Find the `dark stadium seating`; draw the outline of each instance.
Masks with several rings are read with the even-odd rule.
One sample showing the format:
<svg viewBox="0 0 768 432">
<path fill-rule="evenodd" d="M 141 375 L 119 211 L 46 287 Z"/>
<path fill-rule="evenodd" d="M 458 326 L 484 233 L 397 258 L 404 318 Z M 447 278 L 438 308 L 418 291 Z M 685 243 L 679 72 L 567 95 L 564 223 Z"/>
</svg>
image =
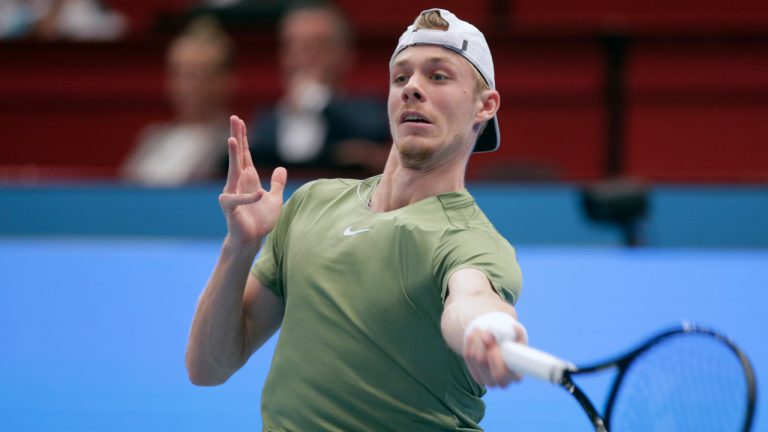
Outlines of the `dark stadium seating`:
<svg viewBox="0 0 768 432">
<path fill-rule="evenodd" d="M 608 146 L 608 77 L 605 43 L 611 36 L 623 39 L 623 132 L 620 137 L 623 173 L 658 182 L 768 182 L 768 39 L 768 3 L 759 0 L 666 2 L 531 0 L 504 1 L 490 0 L 475 2 L 449 1 L 442 4 L 483 28 L 493 50 L 502 105 L 499 116 L 503 139 L 500 153 L 474 156 L 469 171 L 470 178 L 534 180 L 592 181 L 606 176 L 606 150 Z M 107 1 L 128 15 L 133 23 L 128 38 L 115 42 L 94 43 L 17 41 L 0 42 L 0 178 L 112 178 L 143 124 L 169 117 L 163 90 L 163 50 L 171 34 L 154 31 L 157 15 L 181 11 L 185 1 Z M 358 52 L 355 65 L 345 84 L 349 92 L 387 96 L 387 62 L 401 29 L 414 15 L 432 2 L 398 0 L 384 4 L 344 0 L 338 3 L 348 13 L 356 29 Z M 233 110 L 245 117 L 279 97 L 274 36 L 260 27 L 236 34 L 238 91 Z"/>
</svg>

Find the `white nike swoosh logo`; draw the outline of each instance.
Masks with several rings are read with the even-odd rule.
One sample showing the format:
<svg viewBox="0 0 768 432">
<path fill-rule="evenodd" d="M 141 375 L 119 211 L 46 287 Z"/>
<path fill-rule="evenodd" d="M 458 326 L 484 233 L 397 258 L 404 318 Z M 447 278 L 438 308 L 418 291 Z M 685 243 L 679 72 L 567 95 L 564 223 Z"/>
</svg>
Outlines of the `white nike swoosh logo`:
<svg viewBox="0 0 768 432">
<path fill-rule="evenodd" d="M 343 234 L 345 236 L 353 236 L 360 233 L 368 231 L 371 231 L 371 229 L 366 229 L 354 230 L 353 231 L 351 226 L 348 226 L 345 230 Z"/>
</svg>

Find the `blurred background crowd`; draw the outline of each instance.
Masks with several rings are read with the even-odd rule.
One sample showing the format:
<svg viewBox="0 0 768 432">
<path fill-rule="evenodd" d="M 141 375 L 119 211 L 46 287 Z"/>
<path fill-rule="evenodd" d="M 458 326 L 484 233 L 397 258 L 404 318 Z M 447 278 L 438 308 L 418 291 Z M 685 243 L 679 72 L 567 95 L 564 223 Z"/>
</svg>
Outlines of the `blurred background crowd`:
<svg viewBox="0 0 768 432">
<path fill-rule="evenodd" d="M 228 114 L 235 113 L 248 120 L 251 149 L 258 166 L 288 165 L 295 178 L 324 175 L 363 176 L 379 171 L 390 143 L 386 116 L 387 62 L 400 31 L 421 10 L 436 5 L 432 2 L 400 0 L 374 4 L 359 1 L 193 0 L 0 0 L 0 180 L 29 181 L 72 179 L 123 180 L 152 186 L 170 186 L 217 179 L 224 174 Z M 444 1 L 440 4 L 482 28 L 493 50 L 502 102 L 499 118 L 503 145 L 498 153 L 474 156 L 469 166 L 469 179 L 586 182 L 626 176 L 653 183 L 765 183 L 768 171 L 768 4 L 758 0 L 679 0 L 675 2 L 486 0 L 474 2 Z"/>
<path fill-rule="evenodd" d="M 278 165 L 289 167 L 289 179 L 299 182 L 319 177 L 366 177 L 381 171 L 391 144 L 387 119 L 388 61 L 399 33 L 422 10 L 437 5 L 428 1 L 394 0 L 380 4 L 356 1 L 198 0 L 0 0 L 0 183 L 7 185 L 52 185 L 79 182 L 148 188 L 222 184 L 226 172 L 228 117 L 234 113 L 247 120 L 252 156 L 263 173 Z M 647 216 L 651 200 L 660 209 L 659 191 L 671 185 L 714 187 L 732 197 L 745 192 L 741 213 L 717 200 L 705 204 L 745 221 L 738 244 L 768 245 L 768 228 L 744 212 L 768 207 L 764 190 L 768 177 L 768 6 L 762 0 L 678 0 L 673 2 L 526 0 L 443 1 L 440 5 L 482 28 L 492 49 L 502 102 L 498 117 L 502 140 L 500 151 L 472 156 L 468 170 L 469 182 L 501 182 L 507 185 L 542 184 L 577 188 L 580 211 L 589 219 L 619 226 L 624 244 L 644 244 L 638 222 Z M 691 229 L 691 238 L 705 238 L 706 225 Z M 682 221 L 701 210 L 677 211 Z M 704 197 L 700 190 L 687 193 L 686 197 Z M 29 218 L 15 216 L 23 227 Z"/>
</svg>

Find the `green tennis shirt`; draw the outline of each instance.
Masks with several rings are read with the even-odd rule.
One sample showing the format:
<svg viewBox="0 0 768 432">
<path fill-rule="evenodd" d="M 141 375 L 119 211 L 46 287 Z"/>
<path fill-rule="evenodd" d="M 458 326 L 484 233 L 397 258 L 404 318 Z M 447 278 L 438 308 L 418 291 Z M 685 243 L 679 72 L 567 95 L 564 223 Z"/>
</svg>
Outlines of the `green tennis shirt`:
<svg viewBox="0 0 768 432">
<path fill-rule="evenodd" d="M 376 181 L 338 180 L 318 180 L 299 188 L 285 205 L 275 229 L 269 235 L 251 272 L 284 302 L 285 314 L 270 370 L 262 394 L 262 417 L 265 431 L 469 431 L 477 431 L 485 408 L 481 398 L 486 390 L 472 380 L 461 357 L 453 353 L 441 335 L 440 322 L 449 277 L 456 270 L 469 267 L 484 271 L 497 293 L 513 304 L 521 289 L 521 275 L 512 246 L 500 236 L 466 190 L 433 196 L 390 212 L 374 213 L 366 206 Z"/>
</svg>

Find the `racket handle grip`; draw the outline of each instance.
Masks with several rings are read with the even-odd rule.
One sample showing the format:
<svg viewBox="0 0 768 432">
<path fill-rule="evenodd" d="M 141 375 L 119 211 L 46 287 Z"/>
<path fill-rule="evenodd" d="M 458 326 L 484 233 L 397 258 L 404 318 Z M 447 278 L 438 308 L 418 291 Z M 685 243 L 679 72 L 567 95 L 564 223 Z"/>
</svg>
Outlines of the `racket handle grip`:
<svg viewBox="0 0 768 432">
<path fill-rule="evenodd" d="M 573 364 L 547 353 L 516 342 L 507 340 L 501 342 L 500 345 L 502 356 L 508 368 L 513 371 L 524 375 L 533 377 L 560 385 L 564 371 L 576 368 Z"/>
</svg>

